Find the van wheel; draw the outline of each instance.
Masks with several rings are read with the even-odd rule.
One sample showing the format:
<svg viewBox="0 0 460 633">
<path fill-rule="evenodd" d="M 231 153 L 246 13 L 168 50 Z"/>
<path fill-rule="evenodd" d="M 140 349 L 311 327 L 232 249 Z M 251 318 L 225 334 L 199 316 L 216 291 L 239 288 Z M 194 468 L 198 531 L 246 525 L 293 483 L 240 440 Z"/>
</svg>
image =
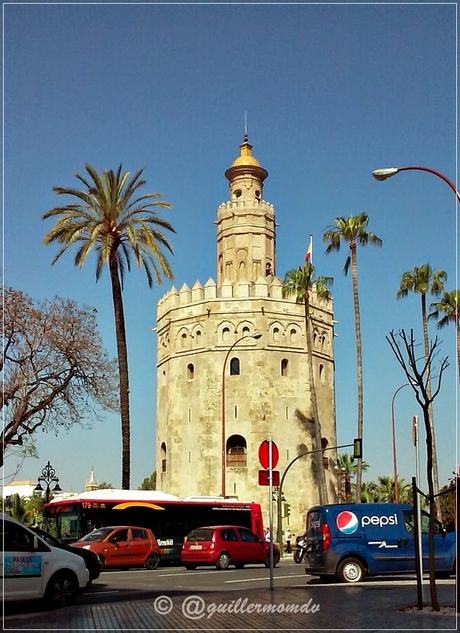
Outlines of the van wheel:
<svg viewBox="0 0 460 633">
<path fill-rule="evenodd" d="M 147 559 L 145 563 L 145 568 L 149 570 L 154 570 L 158 567 L 159 561 L 159 556 L 156 554 L 151 554 Z"/>
<path fill-rule="evenodd" d="M 355 583 L 359 582 L 364 579 L 366 572 L 363 563 L 358 559 L 349 557 L 351 558 L 345 558 L 340 564 L 337 571 L 337 575 L 340 581 L 346 583 Z"/>
<path fill-rule="evenodd" d="M 219 555 L 216 564 L 217 569 L 222 570 L 224 570 L 228 568 L 230 564 L 230 558 L 228 554 L 229 553 L 224 552 Z"/>
<path fill-rule="evenodd" d="M 47 585 L 44 597 L 46 605 L 50 608 L 54 608 L 66 606 L 72 603 L 76 598 L 78 591 L 78 583 L 74 575 L 69 572 L 60 572 L 52 576 Z"/>
</svg>

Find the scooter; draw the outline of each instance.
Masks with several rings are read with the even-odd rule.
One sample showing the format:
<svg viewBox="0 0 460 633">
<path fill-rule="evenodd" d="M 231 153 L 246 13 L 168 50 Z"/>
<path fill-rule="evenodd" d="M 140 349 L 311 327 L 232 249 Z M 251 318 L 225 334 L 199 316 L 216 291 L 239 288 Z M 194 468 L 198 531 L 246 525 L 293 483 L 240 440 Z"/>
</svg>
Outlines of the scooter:
<svg viewBox="0 0 460 633">
<path fill-rule="evenodd" d="M 306 550 L 307 545 L 307 541 L 306 536 L 298 536 L 296 539 L 296 546 L 293 554 L 293 558 L 296 563 L 301 563 L 304 557 Z"/>
</svg>

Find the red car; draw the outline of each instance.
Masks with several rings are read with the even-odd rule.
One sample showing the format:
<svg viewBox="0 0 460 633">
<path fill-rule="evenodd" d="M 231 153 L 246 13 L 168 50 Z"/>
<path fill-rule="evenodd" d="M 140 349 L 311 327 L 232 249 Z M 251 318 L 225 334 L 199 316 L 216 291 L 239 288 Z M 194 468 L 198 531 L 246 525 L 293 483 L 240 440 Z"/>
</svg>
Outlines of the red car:
<svg viewBox="0 0 460 633">
<path fill-rule="evenodd" d="M 127 567 L 142 566 L 152 570 L 157 568 L 160 558 L 160 550 L 153 532 L 149 529 L 141 527 L 123 526 L 116 526 L 112 527 L 103 527 L 94 530 L 76 542 L 71 546 L 90 550 L 98 555 L 103 567 Z"/>
<path fill-rule="evenodd" d="M 219 569 L 227 569 L 232 563 L 237 568 L 243 568 L 245 564 L 262 563 L 269 568 L 269 544 L 246 527 L 226 526 L 213 526 L 194 529 L 187 537 L 181 552 L 181 561 L 187 569 L 194 569 L 199 565 L 214 565 Z M 281 560 L 278 547 L 274 544 L 273 549 L 274 566 Z"/>
</svg>

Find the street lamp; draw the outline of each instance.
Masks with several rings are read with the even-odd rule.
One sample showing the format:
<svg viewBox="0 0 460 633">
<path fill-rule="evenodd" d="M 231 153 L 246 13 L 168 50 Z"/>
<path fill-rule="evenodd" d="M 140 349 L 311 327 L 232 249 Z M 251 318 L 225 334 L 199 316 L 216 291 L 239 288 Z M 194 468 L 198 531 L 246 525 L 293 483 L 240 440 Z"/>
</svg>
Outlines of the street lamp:
<svg viewBox="0 0 460 633">
<path fill-rule="evenodd" d="M 395 392 L 392 398 L 391 405 L 391 418 L 392 440 L 393 464 L 394 486 L 394 503 L 399 503 L 399 495 L 397 481 L 398 477 L 397 468 L 396 445 L 395 423 L 394 404 L 395 398 L 399 391 L 405 387 L 410 386 L 409 383 L 405 383 L 398 388 Z"/>
<path fill-rule="evenodd" d="M 37 479 L 38 482 L 36 487 L 34 489 L 34 493 L 38 493 L 41 497 L 41 492 L 45 492 L 45 503 L 48 503 L 50 499 L 50 486 L 54 481 L 56 484 L 53 489 L 53 492 L 63 492 L 59 485 L 59 478 L 57 477 L 54 469 L 48 460 L 46 466 L 42 470 L 41 475 Z M 42 487 L 40 482 L 44 483 L 47 487 L 45 489 Z"/>
<path fill-rule="evenodd" d="M 430 168 L 419 166 L 406 166 L 404 167 L 398 167 L 377 169 L 372 172 L 374 178 L 379 181 L 385 180 L 395 175 L 400 172 L 412 170 L 428 172 L 443 180 L 452 190 L 456 196 L 457 202 L 460 202 L 460 192 L 452 181 L 439 171 Z"/>
<path fill-rule="evenodd" d="M 226 366 L 229 357 L 232 351 L 238 343 L 247 338 L 260 339 L 263 335 L 257 332 L 253 334 L 246 334 L 235 341 L 229 349 L 225 357 L 223 365 L 222 378 L 221 414 L 221 427 L 222 436 L 221 440 L 222 444 L 221 449 L 222 455 L 221 478 L 221 496 L 225 498 L 226 494 L 226 456 L 225 423 L 225 388 Z"/>
</svg>

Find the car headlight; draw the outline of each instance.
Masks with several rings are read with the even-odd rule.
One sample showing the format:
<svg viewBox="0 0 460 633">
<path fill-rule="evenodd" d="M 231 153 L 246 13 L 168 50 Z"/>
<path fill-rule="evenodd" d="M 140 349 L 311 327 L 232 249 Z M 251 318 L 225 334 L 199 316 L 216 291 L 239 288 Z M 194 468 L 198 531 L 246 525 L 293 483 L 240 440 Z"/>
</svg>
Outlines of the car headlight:
<svg viewBox="0 0 460 633">
<path fill-rule="evenodd" d="M 90 545 L 86 545 L 82 547 L 82 549 L 89 550 L 91 549 L 91 546 Z"/>
</svg>

